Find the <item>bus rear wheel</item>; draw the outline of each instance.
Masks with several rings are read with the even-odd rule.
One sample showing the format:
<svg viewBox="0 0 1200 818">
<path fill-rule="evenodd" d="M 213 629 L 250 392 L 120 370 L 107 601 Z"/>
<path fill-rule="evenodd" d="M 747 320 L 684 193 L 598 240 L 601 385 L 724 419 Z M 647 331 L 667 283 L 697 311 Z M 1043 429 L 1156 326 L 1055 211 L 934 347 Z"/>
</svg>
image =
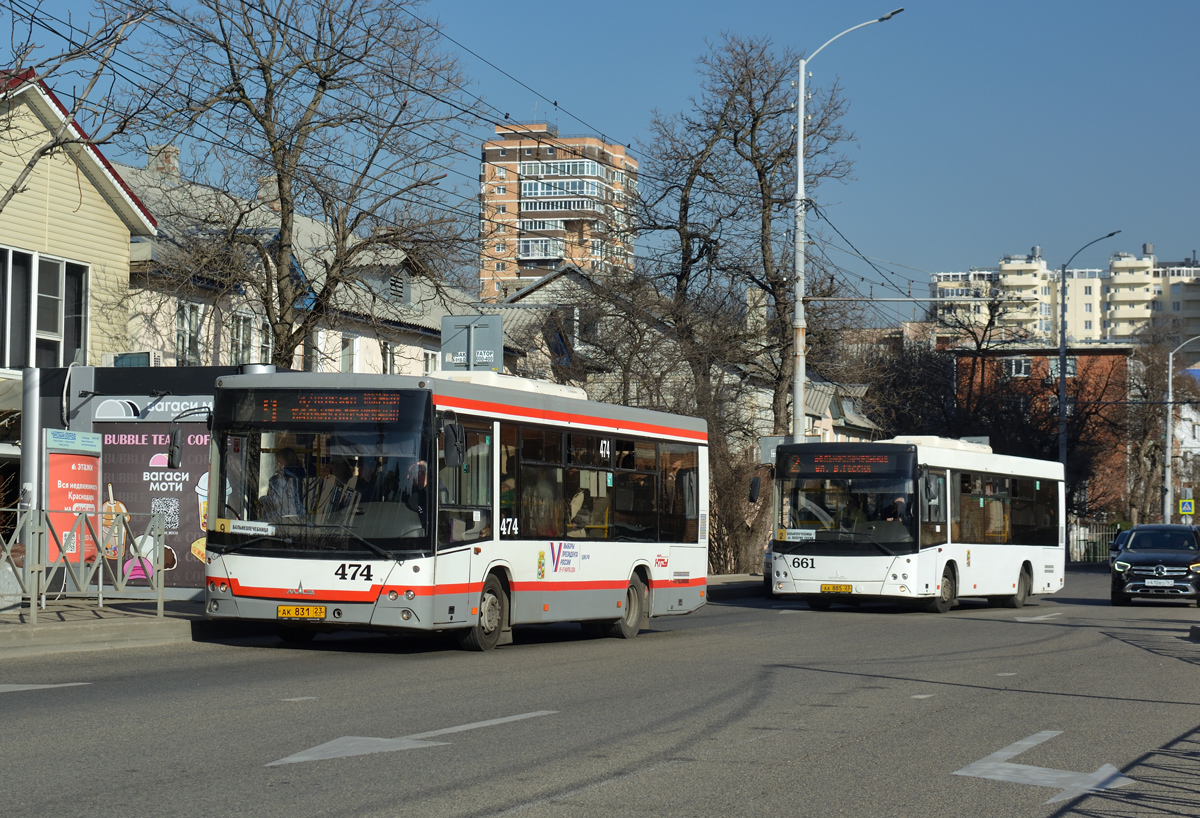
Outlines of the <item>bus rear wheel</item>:
<svg viewBox="0 0 1200 818">
<path fill-rule="evenodd" d="M 485 581 L 480 595 L 478 618 L 474 626 L 463 632 L 459 639 L 460 648 L 475 651 L 490 651 L 498 644 L 508 619 L 508 598 L 502 585 L 495 575 L 491 573 Z"/>
<path fill-rule="evenodd" d="M 937 595 L 927 603 L 927 612 L 943 614 L 949 611 L 956 600 L 955 582 L 953 572 L 950 568 L 945 568 Z"/>
<path fill-rule="evenodd" d="M 630 579 L 623 605 L 624 613 L 622 617 L 607 624 L 604 628 L 604 635 L 615 638 L 632 639 L 638 634 L 642 626 L 648 619 L 648 614 L 646 608 L 646 587 L 639 575 L 635 574 Z"/>
<path fill-rule="evenodd" d="M 1024 568 L 1022 568 L 1017 585 L 1017 593 L 1003 598 L 1003 603 L 1006 607 L 1017 609 L 1023 607 L 1028 600 L 1030 594 L 1032 582 L 1030 575 Z"/>
</svg>

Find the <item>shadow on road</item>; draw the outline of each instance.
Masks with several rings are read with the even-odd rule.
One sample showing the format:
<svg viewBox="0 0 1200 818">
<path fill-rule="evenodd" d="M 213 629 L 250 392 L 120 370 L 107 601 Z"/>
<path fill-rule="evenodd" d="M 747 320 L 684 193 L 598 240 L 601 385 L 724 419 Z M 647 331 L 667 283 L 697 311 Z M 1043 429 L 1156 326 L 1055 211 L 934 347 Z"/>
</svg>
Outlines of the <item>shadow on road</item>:
<svg viewBox="0 0 1200 818">
<path fill-rule="evenodd" d="M 1200 726 L 1181 735 L 1159 749 L 1152 750 L 1121 771 L 1137 783 L 1118 789 L 1105 791 L 1076 799 L 1054 814 L 1050 818 L 1124 818 L 1128 816 L 1193 816 L 1200 812 Z"/>
</svg>

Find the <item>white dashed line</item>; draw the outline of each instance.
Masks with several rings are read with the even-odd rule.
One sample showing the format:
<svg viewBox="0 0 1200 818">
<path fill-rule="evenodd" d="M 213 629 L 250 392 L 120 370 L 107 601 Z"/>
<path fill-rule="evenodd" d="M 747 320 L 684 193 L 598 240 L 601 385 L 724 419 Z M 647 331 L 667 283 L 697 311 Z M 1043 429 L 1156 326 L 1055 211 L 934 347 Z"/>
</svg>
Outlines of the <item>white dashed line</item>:
<svg viewBox="0 0 1200 818">
<path fill-rule="evenodd" d="M 936 694 L 919 694 L 909 697 L 915 699 L 926 699 L 931 698 Z"/>
<path fill-rule="evenodd" d="M 0 694 L 25 691 L 89 685 L 92 683 L 78 682 L 73 683 L 30 685 L 0 684 Z"/>
<path fill-rule="evenodd" d="M 287 702 L 297 702 L 304 701 L 315 700 L 319 697 L 311 696 L 306 696 L 302 697 L 288 698 L 280 701 Z"/>
</svg>

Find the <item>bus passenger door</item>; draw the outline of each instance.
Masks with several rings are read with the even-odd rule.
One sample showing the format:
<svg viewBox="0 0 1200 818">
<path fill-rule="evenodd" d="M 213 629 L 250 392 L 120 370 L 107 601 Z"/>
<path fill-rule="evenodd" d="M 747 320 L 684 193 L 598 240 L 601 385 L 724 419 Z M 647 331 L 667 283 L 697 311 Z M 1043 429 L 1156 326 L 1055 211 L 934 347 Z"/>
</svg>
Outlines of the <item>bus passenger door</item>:
<svg viewBox="0 0 1200 818">
<path fill-rule="evenodd" d="M 469 421 L 462 424 L 464 431 L 464 455 L 462 464 L 449 465 L 444 456 L 444 432 L 439 435 L 439 462 L 436 499 L 437 517 L 436 544 L 437 548 L 436 567 L 437 594 L 434 609 L 434 624 L 472 623 L 476 616 L 482 581 L 476 579 L 476 573 L 485 569 L 488 557 L 485 548 L 494 538 L 492 530 L 492 425 Z M 473 559 L 480 556 L 479 564 Z"/>
<path fill-rule="evenodd" d="M 944 549 L 949 540 L 950 529 L 948 507 L 950 495 L 947 472 L 943 470 L 923 468 L 919 469 L 920 515 L 919 531 L 920 543 L 916 570 L 913 574 L 917 579 L 914 590 L 920 594 L 933 594 L 937 592 L 937 583 L 940 579 L 940 569 L 946 558 Z"/>
</svg>

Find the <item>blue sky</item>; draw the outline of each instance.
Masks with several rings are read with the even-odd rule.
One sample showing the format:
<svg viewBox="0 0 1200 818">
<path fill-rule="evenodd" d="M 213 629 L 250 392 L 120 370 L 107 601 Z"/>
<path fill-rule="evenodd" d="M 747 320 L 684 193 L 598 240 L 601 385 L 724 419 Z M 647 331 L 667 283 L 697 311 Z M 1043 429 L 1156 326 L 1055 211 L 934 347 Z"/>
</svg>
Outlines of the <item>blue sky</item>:
<svg viewBox="0 0 1200 818">
<path fill-rule="evenodd" d="M 1085 243 L 1114 229 L 1124 232 L 1081 253 L 1073 266 L 1104 266 L 1114 250 L 1140 253 L 1143 242 L 1153 242 L 1159 259 L 1180 260 L 1200 248 L 1200 213 L 1195 196 L 1200 176 L 1200 74 L 1194 58 L 1200 3 L 1193 0 L 1005 0 L 986 4 L 969 0 L 912 0 L 897 18 L 853 32 L 825 49 L 810 65 L 815 85 L 839 78 L 851 105 L 846 122 L 859 139 L 848 151 L 856 162 L 855 180 L 810 192 L 845 236 L 866 255 L 886 261 L 889 269 L 918 281 L 914 293 L 923 295 L 928 273 L 994 265 L 1000 256 L 1040 245 L 1050 266 L 1058 266 Z M 697 90 L 695 60 L 724 30 L 746 36 L 770 35 L 777 44 L 811 52 L 838 32 L 891 10 L 903 0 L 772 1 L 638 0 L 517 6 L 481 0 L 435 0 L 420 13 L 439 18 L 449 36 L 495 63 L 582 120 L 558 113 L 560 133 L 596 131 L 632 145 L 645 134 L 652 110 L 678 111 Z M 519 120 L 546 116 L 548 105 L 532 93 L 466 53 L 460 53 L 475 92 Z M 827 254 L 855 277 L 879 278 L 866 264 L 832 246 Z M 87 9 L 84 0 L 64 0 L 58 8 Z"/>
<path fill-rule="evenodd" d="M 1200 75 L 1194 56 L 1200 6 L 1195 0 L 1037 0 L 1007 0 L 985 4 L 971 0 L 913 0 L 892 20 L 855 31 L 828 47 L 811 63 L 812 82 L 823 85 L 838 76 L 851 103 L 847 124 L 857 133 L 855 182 L 823 186 L 814 196 L 841 231 L 865 254 L 922 271 L 947 271 L 994 265 L 1001 256 L 1040 245 L 1049 264 L 1057 267 L 1085 243 L 1118 228 L 1124 232 L 1083 252 L 1072 266 L 1104 266 L 1113 251 L 1141 252 L 1142 242 L 1153 242 L 1160 259 L 1181 259 L 1200 248 L 1200 215 L 1196 195 L 1200 174 Z M 492 60 L 597 129 L 623 141 L 644 136 L 651 110 L 678 111 L 697 87 L 694 61 L 723 30 L 747 36 L 770 35 L 776 43 L 811 52 L 838 32 L 896 8 L 903 0 L 816 2 L 617 0 L 529 7 L 474 0 L 435 3 L 447 34 Z M 545 115 L 547 105 L 496 72 L 462 55 L 478 91 L 519 120 Z M 830 256 L 856 274 L 873 277 L 866 265 L 835 249 Z M 592 129 L 559 115 L 562 133 Z M 927 281 L 925 274 L 893 266 L 896 271 Z"/>
</svg>

